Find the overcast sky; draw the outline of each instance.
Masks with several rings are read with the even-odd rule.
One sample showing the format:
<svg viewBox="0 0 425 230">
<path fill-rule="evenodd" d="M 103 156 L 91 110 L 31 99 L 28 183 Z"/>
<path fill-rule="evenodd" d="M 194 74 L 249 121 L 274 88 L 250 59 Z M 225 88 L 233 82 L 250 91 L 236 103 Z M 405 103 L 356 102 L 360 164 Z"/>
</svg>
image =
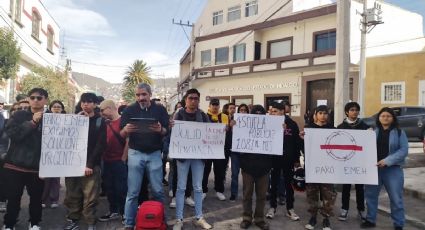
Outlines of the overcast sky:
<svg viewBox="0 0 425 230">
<path fill-rule="evenodd" d="M 167 77 L 177 77 L 179 73 L 179 60 L 189 45 L 184 32 L 180 26 L 172 25 L 172 19 L 195 22 L 208 0 L 82 0 L 41 0 L 60 26 L 63 40 L 62 44 L 66 49 L 66 55 L 73 61 L 72 66 L 74 71 L 90 74 L 104 79 L 111 82 L 121 82 L 127 66 L 137 59 L 143 59 L 152 67 L 154 76 L 163 74 Z M 425 17 L 425 0 L 385 0 L 388 2 L 421 14 Z M 187 32 L 190 36 L 190 28 L 185 28 Z"/>
</svg>

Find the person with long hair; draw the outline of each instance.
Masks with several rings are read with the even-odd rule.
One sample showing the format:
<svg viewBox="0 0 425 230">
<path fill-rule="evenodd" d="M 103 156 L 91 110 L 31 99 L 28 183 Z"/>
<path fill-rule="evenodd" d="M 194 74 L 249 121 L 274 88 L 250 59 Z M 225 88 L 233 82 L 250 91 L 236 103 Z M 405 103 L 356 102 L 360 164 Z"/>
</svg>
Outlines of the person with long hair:
<svg viewBox="0 0 425 230">
<path fill-rule="evenodd" d="M 376 227 L 376 217 L 380 191 L 383 185 L 390 199 L 391 215 L 394 227 L 397 230 L 402 230 L 405 222 L 405 216 L 403 200 L 404 174 L 402 168 L 405 163 L 405 159 L 408 153 L 408 140 L 405 132 L 399 128 L 398 120 L 393 109 L 384 106 L 377 115 L 376 120 L 377 153 L 378 181 L 378 185 L 365 185 L 365 194 L 367 209 L 366 221 L 361 224 L 361 228 L 371 228 Z"/>
</svg>

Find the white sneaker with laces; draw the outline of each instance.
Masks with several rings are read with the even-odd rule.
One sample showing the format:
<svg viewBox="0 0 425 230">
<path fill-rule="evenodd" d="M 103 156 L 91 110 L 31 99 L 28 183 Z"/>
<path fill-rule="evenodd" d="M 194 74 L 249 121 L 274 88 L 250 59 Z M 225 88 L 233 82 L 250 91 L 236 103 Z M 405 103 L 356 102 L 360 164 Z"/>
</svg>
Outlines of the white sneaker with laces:
<svg viewBox="0 0 425 230">
<path fill-rule="evenodd" d="M 273 219 L 275 215 L 276 211 L 276 209 L 274 208 L 269 208 L 268 213 L 267 211 L 266 218 L 269 219 Z"/>
<path fill-rule="evenodd" d="M 338 220 L 342 221 L 346 221 L 348 217 L 348 210 L 342 209 L 341 208 L 341 212 L 339 216 L 338 215 Z"/>
<path fill-rule="evenodd" d="M 32 225 L 34 226 L 29 225 L 29 230 L 41 230 L 41 227 L 37 225 Z"/>
<path fill-rule="evenodd" d="M 297 221 L 301 218 L 295 213 L 294 209 L 289 209 L 291 210 L 288 210 L 286 215 L 292 220 L 295 221 Z"/>
<path fill-rule="evenodd" d="M 223 193 L 217 192 L 216 193 L 217 198 L 221 201 L 225 201 L 226 199 L 225 195 Z"/>
<path fill-rule="evenodd" d="M 173 230 L 181 230 L 183 227 L 183 221 L 179 219 L 178 221 L 177 219 L 177 221 L 173 227 Z"/>
<path fill-rule="evenodd" d="M 185 204 L 191 207 L 195 207 L 195 203 L 193 199 L 191 197 L 187 197 L 185 200 Z"/>
<path fill-rule="evenodd" d="M 197 226 L 201 227 L 203 229 L 211 229 L 212 227 L 211 225 L 207 223 L 205 219 L 203 217 L 199 218 L 201 219 L 195 220 L 194 224 Z"/>
<path fill-rule="evenodd" d="M 170 208 L 176 208 L 176 198 L 175 197 L 173 198 L 172 199 L 169 205 Z"/>
</svg>

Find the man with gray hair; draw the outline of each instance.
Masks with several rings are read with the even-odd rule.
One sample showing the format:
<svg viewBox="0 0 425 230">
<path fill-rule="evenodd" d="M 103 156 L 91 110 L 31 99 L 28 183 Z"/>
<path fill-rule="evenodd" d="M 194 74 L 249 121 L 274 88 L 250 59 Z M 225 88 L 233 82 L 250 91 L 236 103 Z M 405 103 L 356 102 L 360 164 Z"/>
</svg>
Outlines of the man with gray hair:
<svg viewBox="0 0 425 230">
<path fill-rule="evenodd" d="M 125 229 L 129 230 L 134 228 L 138 204 L 138 196 L 142 186 L 143 175 L 146 169 L 152 190 L 153 199 L 160 202 L 164 202 L 164 193 L 162 185 L 163 172 L 162 171 L 162 161 L 161 154 L 163 137 L 168 133 L 169 123 L 169 117 L 166 110 L 163 106 L 158 105 L 151 100 L 152 93 L 150 85 L 142 83 L 136 87 L 135 94 L 137 101 L 124 110 L 121 119 L 121 136 L 125 138 L 129 137 L 128 164 L 128 188 L 125 209 Z"/>
</svg>

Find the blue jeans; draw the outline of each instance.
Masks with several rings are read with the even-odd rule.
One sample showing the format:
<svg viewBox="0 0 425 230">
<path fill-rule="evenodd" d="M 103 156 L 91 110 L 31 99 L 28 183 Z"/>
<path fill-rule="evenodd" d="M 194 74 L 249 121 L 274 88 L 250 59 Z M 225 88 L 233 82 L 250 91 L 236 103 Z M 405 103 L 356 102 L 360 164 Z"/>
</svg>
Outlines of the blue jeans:
<svg viewBox="0 0 425 230">
<path fill-rule="evenodd" d="M 198 219 L 203 216 L 202 211 L 202 196 L 203 194 L 202 185 L 204 166 L 203 160 L 197 159 L 186 159 L 181 161 L 177 160 L 177 173 L 178 177 L 177 181 L 176 202 L 176 219 L 183 219 L 183 214 L 185 194 L 186 187 L 189 170 L 190 168 L 192 171 L 192 182 L 194 195 L 195 207 L 195 214 Z"/>
<path fill-rule="evenodd" d="M 240 153 L 232 152 L 230 156 L 231 156 L 231 195 L 234 195 L 237 199 L 238 193 L 238 181 L 240 170 Z"/>
<path fill-rule="evenodd" d="M 153 199 L 162 203 L 164 202 L 164 194 L 162 182 L 163 177 L 161 151 L 156 151 L 148 154 L 133 149 L 129 149 L 128 154 L 128 188 L 125 207 L 125 227 L 135 227 L 135 219 L 137 212 L 138 202 L 138 198 L 142 183 L 145 170 L 146 170 L 151 187 L 152 191 Z"/>
<path fill-rule="evenodd" d="M 379 200 L 378 199 L 381 188 L 384 186 L 390 198 L 391 216 L 395 227 L 403 227 L 405 222 L 404 206 L 403 201 L 403 196 L 404 176 L 403 169 L 399 166 L 392 166 L 378 169 L 378 185 L 365 185 L 365 195 L 367 207 L 367 214 L 366 219 L 374 224 L 376 221 L 377 209 Z"/>
<path fill-rule="evenodd" d="M 109 209 L 111 213 L 115 213 L 124 214 L 124 208 L 126 199 L 127 187 L 127 165 L 123 161 L 119 160 L 120 161 L 112 161 L 110 162 L 104 161 L 103 168 L 103 172 L 104 184 L 109 204 Z"/>
</svg>

